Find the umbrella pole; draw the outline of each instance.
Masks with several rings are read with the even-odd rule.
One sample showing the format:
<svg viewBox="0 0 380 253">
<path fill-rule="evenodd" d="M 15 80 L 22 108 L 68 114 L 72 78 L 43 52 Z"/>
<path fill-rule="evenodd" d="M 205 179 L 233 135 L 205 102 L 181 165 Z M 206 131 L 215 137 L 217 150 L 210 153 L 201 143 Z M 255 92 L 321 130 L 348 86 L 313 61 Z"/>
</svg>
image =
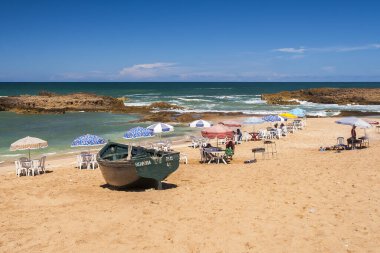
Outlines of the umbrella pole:
<svg viewBox="0 0 380 253">
<path fill-rule="evenodd" d="M 31 157 L 30 154 L 30 149 L 28 149 L 29 153 L 29 161 Z"/>
</svg>

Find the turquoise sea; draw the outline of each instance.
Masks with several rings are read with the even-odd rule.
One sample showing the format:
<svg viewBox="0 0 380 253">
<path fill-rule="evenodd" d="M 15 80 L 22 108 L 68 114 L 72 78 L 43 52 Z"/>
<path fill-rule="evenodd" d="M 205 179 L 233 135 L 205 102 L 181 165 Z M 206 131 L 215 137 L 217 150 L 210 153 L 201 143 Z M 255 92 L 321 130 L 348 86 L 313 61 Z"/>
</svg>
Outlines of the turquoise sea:
<svg viewBox="0 0 380 253">
<path fill-rule="evenodd" d="M 86 92 L 117 97 L 124 97 L 128 98 L 126 105 L 145 105 L 157 101 L 166 101 L 186 107 L 184 111 L 195 112 L 217 111 L 222 112 L 238 112 L 260 114 L 266 114 L 282 112 L 294 108 L 294 106 L 274 106 L 268 105 L 259 98 L 262 93 L 272 93 L 287 90 L 293 90 L 316 87 L 347 87 L 380 88 L 380 82 L 374 83 L 247 83 L 173 83 L 113 83 L 85 82 L 83 83 L 0 83 L 0 96 L 6 96 L 26 94 L 36 94 L 43 90 L 59 93 Z M 137 119 L 136 116 L 122 114 L 100 113 L 68 113 L 61 115 L 22 115 L 6 112 L 0 112 L 0 161 L 12 159 L 23 152 L 10 152 L 9 147 L 11 143 L 28 135 L 48 140 L 49 147 L 43 150 L 35 151 L 36 154 L 45 153 L 64 153 L 75 151 L 69 147 L 72 140 L 77 136 L 88 133 L 99 135 L 113 141 L 122 141 L 122 134 L 129 129 L 137 125 L 146 126 L 148 124 L 138 124 L 129 122 Z M 339 114 L 340 110 L 354 110 L 380 112 L 380 105 L 363 106 L 353 105 L 325 105 L 302 102 L 301 108 L 305 109 L 309 115 L 318 115 L 322 116 Z M 170 137 L 183 134 L 192 130 L 180 125 Z"/>
</svg>

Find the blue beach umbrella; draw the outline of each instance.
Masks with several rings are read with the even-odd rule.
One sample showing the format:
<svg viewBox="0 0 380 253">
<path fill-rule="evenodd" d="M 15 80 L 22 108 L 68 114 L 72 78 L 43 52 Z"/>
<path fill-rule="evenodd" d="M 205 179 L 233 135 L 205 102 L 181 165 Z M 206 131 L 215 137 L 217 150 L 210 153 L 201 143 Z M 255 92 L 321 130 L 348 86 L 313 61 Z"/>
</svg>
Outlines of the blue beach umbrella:
<svg viewBox="0 0 380 253">
<path fill-rule="evenodd" d="M 257 117 L 252 117 L 245 119 L 243 122 L 243 124 L 247 125 L 260 124 L 265 122 L 266 121 L 262 119 Z"/>
<path fill-rule="evenodd" d="M 277 115 L 269 115 L 265 116 L 262 118 L 264 121 L 271 122 L 286 121 L 286 119 Z"/>
<path fill-rule="evenodd" d="M 205 128 L 210 127 L 213 125 L 209 122 L 204 120 L 196 120 L 192 122 L 189 124 L 189 128 L 190 127 L 196 128 L 194 127 L 201 128 Z"/>
<path fill-rule="evenodd" d="M 305 117 L 306 113 L 306 111 L 300 108 L 296 108 L 291 110 L 290 109 L 290 113 L 295 115 L 299 117 Z"/>
<path fill-rule="evenodd" d="M 71 147 L 82 147 L 97 146 L 105 144 L 107 141 L 99 136 L 87 134 L 86 135 L 80 136 L 75 139 L 74 140 L 71 145 Z"/>
<path fill-rule="evenodd" d="M 123 138 L 126 139 L 133 139 L 142 138 L 153 137 L 154 135 L 152 130 L 138 126 L 138 127 L 133 128 L 129 130 L 124 134 Z"/>
</svg>

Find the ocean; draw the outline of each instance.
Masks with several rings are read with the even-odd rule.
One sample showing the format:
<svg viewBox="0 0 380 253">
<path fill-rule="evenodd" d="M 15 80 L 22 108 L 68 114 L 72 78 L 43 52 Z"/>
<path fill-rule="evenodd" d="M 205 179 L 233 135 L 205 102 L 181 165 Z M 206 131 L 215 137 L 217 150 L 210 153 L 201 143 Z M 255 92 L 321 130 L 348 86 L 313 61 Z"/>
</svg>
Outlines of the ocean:
<svg viewBox="0 0 380 253">
<path fill-rule="evenodd" d="M 217 82 L 197 83 L 176 82 L 162 83 L 121 83 L 83 82 L 81 83 L 0 83 L 0 96 L 7 96 L 27 94 L 35 95 L 42 91 L 48 91 L 62 94 L 77 92 L 84 92 L 117 97 L 127 97 L 126 105 L 146 105 L 158 101 L 164 101 L 177 104 L 186 108 L 181 112 L 242 112 L 248 114 L 274 114 L 290 110 L 296 106 L 276 106 L 267 104 L 259 97 L 264 93 L 273 93 L 285 90 L 295 90 L 309 88 L 327 87 L 360 88 L 380 88 L 380 82 L 374 83 L 284 83 L 221 83 Z M 61 115 L 21 115 L 8 112 L 0 112 L 0 162 L 23 154 L 23 152 L 10 152 L 9 147 L 11 143 L 28 135 L 48 140 L 50 146 L 46 149 L 39 150 L 32 153 L 39 154 L 45 153 L 52 154 L 70 152 L 75 151 L 69 147 L 72 140 L 77 136 L 88 133 L 99 135 L 113 141 L 123 141 L 122 137 L 124 132 L 137 125 L 146 126 L 148 124 L 138 124 L 129 122 L 137 119 L 137 116 L 122 114 L 100 113 L 68 113 Z M 306 110 L 308 115 L 316 115 L 323 116 L 338 115 L 341 110 L 350 110 L 370 112 L 380 112 L 380 105 L 361 106 L 357 105 L 327 105 L 310 103 L 301 101 L 300 107 Z M 193 131 L 183 126 L 179 126 L 171 136 L 182 135 Z"/>
</svg>

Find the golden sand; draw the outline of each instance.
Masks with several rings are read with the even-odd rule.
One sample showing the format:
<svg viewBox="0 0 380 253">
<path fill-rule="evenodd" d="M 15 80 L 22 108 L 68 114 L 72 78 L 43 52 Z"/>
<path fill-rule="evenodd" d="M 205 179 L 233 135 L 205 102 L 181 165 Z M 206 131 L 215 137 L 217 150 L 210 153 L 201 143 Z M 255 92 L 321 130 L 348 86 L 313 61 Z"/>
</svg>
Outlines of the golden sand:
<svg viewBox="0 0 380 253">
<path fill-rule="evenodd" d="M 371 140 L 370 148 L 337 153 L 333 151 L 319 152 L 318 147 L 335 144 L 337 136 L 349 137 L 350 127 L 334 124 L 334 119 L 307 119 L 308 127 L 277 141 L 278 159 L 262 160 L 259 154 L 257 163 L 243 164 L 243 160 L 252 159 L 252 148 L 261 146 L 262 142 L 248 142 L 237 146 L 236 154 L 231 164 L 199 164 L 199 150 L 186 147 L 178 148 L 189 155 L 189 164 L 181 164 L 178 170 L 166 180 L 165 190 L 131 191 L 114 191 L 103 187 L 104 181 L 99 170 L 79 170 L 75 168 L 75 158 L 71 157 L 49 160 L 47 168 L 52 172 L 33 177 L 16 177 L 12 167 L 1 168 L 0 201 L 0 252 L 204 252 L 380 252 L 380 134 L 373 129 L 368 132 Z M 363 134 L 359 128 L 358 135 Z"/>
</svg>

